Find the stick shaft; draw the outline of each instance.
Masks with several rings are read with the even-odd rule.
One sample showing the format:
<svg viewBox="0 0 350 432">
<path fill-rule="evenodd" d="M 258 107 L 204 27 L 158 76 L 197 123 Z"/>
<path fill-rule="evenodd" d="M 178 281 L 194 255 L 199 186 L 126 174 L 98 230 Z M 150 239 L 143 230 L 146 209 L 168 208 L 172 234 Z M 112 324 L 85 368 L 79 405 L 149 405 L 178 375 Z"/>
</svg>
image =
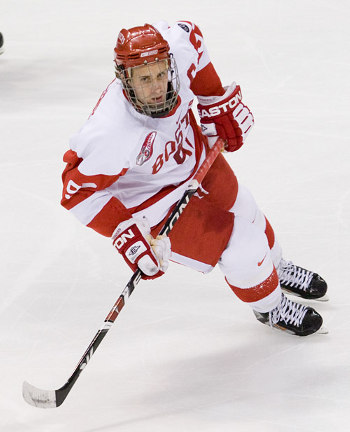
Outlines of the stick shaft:
<svg viewBox="0 0 350 432">
<path fill-rule="evenodd" d="M 25 382 L 26 391 L 24 393 L 26 401 L 32 405 L 44 408 L 49 407 L 58 407 L 63 403 L 73 386 L 100 344 L 125 305 L 126 302 L 134 290 L 141 278 L 141 272 L 138 268 L 134 273 L 121 294 L 116 301 L 106 317 L 102 326 L 95 335 L 76 367 L 64 386 L 54 391 L 47 391 L 38 389 Z M 190 200 L 223 147 L 224 143 L 222 139 L 218 139 L 215 145 L 209 151 L 205 159 L 196 173 L 185 192 L 169 216 L 159 234 L 168 234 L 171 230 Z M 55 394 L 55 398 L 53 401 L 51 394 Z"/>
</svg>

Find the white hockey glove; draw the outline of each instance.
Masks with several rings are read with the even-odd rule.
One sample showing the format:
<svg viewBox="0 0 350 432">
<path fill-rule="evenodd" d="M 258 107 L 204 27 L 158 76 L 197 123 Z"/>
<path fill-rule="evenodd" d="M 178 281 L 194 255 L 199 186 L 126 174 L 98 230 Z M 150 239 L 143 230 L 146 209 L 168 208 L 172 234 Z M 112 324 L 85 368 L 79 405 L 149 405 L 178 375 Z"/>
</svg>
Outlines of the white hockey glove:
<svg viewBox="0 0 350 432">
<path fill-rule="evenodd" d="M 225 150 L 231 152 L 238 150 L 242 146 L 247 135 L 254 123 L 254 118 L 248 107 L 241 102 L 242 97 L 240 88 L 234 81 L 229 87 L 225 87 L 225 94 L 221 96 L 197 96 L 199 102 L 197 107 L 201 121 L 201 125 L 203 134 L 209 137 L 220 137 L 226 141 Z M 209 140 L 210 147 L 214 142 L 214 140 Z"/>
<path fill-rule="evenodd" d="M 113 245 L 123 257 L 126 262 L 134 272 L 138 267 L 143 274 L 142 279 L 153 279 L 163 275 L 169 265 L 169 260 L 171 253 L 170 239 L 164 235 L 153 238 L 150 232 L 150 226 L 146 219 L 141 220 L 131 219 L 121 222 L 116 228 L 112 235 Z"/>
</svg>

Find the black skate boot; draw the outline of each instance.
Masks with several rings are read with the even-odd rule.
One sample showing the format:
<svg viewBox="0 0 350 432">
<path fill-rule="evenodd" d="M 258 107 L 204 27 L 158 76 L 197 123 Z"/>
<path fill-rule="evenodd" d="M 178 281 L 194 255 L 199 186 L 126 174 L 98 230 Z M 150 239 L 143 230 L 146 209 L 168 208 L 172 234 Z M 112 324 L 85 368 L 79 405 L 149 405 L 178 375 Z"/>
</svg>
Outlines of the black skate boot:
<svg viewBox="0 0 350 432">
<path fill-rule="evenodd" d="M 329 300 L 326 294 L 327 290 L 327 284 L 322 277 L 317 274 L 303 268 L 295 265 L 290 261 L 286 261 L 282 259 L 277 269 L 281 288 L 286 293 L 295 295 L 307 299 L 323 301 Z"/>
<path fill-rule="evenodd" d="M 0 33 L 0 53 L 1 55 L 4 51 L 4 46 L 3 48 L 4 41 L 2 33 Z"/>
<path fill-rule="evenodd" d="M 322 317 L 311 307 L 299 304 L 289 299 L 282 293 L 281 301 L 279 305 L 270 312 L 264 313 L 254 311 L 256 318 L 262 323 L 297 336 L 306 336 L 314 333 L 321 329 L 323 321 Z M 326 333 L 325 328 L 322 332 L 322 333 Z"/>
</svg>

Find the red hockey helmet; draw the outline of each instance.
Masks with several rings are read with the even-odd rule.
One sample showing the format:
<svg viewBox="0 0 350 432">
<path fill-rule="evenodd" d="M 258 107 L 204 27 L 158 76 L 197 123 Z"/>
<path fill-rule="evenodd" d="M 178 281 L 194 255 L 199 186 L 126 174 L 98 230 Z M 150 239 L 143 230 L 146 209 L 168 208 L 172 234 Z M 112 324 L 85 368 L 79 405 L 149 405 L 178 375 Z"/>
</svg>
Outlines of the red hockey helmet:
<svg viewBox="0 0 350 432">
<path fill-rule="evenodd" d="M 115 61 L 118 66 L 122 66 L 126 69 L 135 66 L 140 65 L 147 61 L 148 63 L 153 61 L 168 58 L 170 48 L 167 41 L 164 39 L 159 31 L 149 24 L 144 24 L 146 25 L 131 28 L 128 30 L 123 28 L 119 33 L 116 46 L 114 50 L 115 54 Z"/>
<path fill-rule="evenodd" d="M 176 106 L 179 89 L 179 79 L 175 60 L 170 52 L 170 48 L 168 43 L 157 29 L 149 24 L 145 25 L 121 30 L 118 36 L 117 43 L 113 53 L 115 53 L 114 60 L 116 64 L 116 74 L 117 78 L 121 79 L 127 98 L 137 111 L 152 117 L 161 117 L 166 115 Z M 134 78 L 138 75 L 137 69 L 143 68 L 142 75 L 148 77 L 148 88 L 140 88 L 140 82 L 136 83 Z M 151 82 L 162 80 L 163 96 L 159 94 L 160 90 L 158 88 L 158 93 L 152 95 L 153 90 L 150 90 Z"/>
</svg>

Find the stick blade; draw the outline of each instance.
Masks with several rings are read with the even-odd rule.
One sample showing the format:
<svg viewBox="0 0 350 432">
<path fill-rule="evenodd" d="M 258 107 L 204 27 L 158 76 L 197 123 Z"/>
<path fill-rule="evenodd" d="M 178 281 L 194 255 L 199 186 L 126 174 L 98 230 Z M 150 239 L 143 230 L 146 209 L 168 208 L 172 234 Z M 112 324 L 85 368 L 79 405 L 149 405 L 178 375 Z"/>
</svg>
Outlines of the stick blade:
<svg viewBox="0 0 350 432">
<path fill-rule="evenodd" d="M 22 387 L 22 394 L 25 401 L 29 404 L 35 407 L 44 408 L 55 408 L 58 406 L 56 402 L 56 393 L 53 389 L 52 391 L 48 390 L 43 390 L 36 387 L 32 385 L 25 381 Z"/>
</svg>

